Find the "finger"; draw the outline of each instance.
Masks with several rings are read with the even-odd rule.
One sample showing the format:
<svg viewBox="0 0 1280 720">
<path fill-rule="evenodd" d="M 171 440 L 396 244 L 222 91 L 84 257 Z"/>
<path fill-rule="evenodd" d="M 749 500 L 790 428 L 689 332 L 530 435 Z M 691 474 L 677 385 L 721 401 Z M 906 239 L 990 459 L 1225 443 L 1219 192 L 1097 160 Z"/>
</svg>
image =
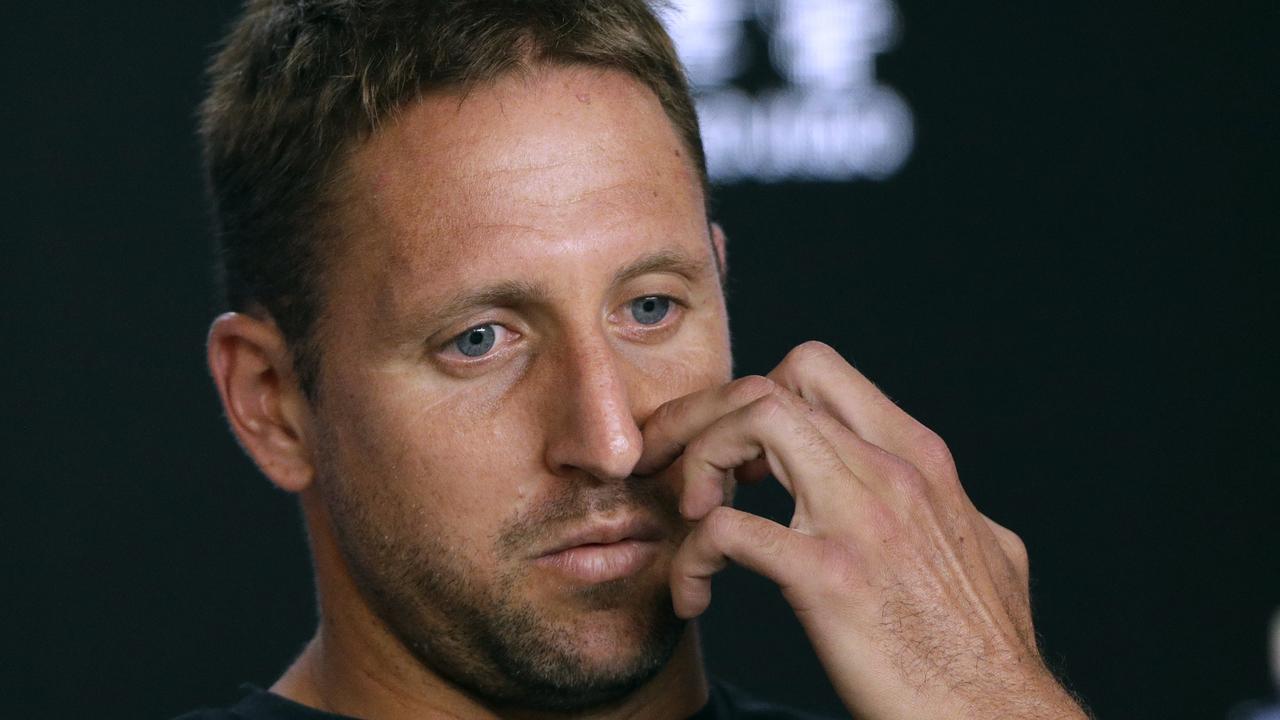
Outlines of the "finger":
<svg viewBox="0 0 1280 720">
<path fill-rule="evenodd" d="M 1019 580 L 1024 588 L 1029 582 L 1029 556 L 1025 543 L 1015 532 L 997 523 L 984 514 L 979 513 L 979 515 L 993 534 L 1003 553 L 1016 571 Z"/>
<path fill-rule="evenodd" d="M 760 375 L 739 378 L 731 382 L 674 399 L 657 408 L 646 422 L 642 434 L 642 454 L 633 472 L 637 475 L 649 475 L 669 465 L 684 449 L 687 443 L 720 417 L 771 393 L 776 389 L 776 384 Z"/>
<path fill-rule="evenodd" d="M 797 515 L 806 516 L 809 508 L 817 506 L 840 507 L 857 500 L 861 484 L 825 438 L 809 420 L 812 409 L 790 393 L 774 392 L 718 419 L 687 445 L 682 457 L 684 484 L 681 501 L 681 512 L 688 519 L 699 519 L 724 501 L 724 473 L 753 461 L 764 458 L 771 473 L 795 500 Z"/>
<path fill-rule="evenodd" d="M 928 483 L 918 469 L 899 457 L 864 440 L 824 411 L 796 397 L 796 405 L 803 409 L 805 418 L 825 439 L 854 478 L 854 485 L 863 492 L 869 492 L 869 486 L 879 484 L 892 487 L 911 504 L 927 501 Z M 852 509 L 850 505 L 826 502 L 809 506 L 809 515 L 798 517 L 800 521 L 813 520 L 811 527 L 825 527 L 829 525 L 839 525 Z M 768 475 L 769 467 L 767 458 L 761 457 L 735 469 L 734 477 L 745 482 Z"/>
<path fill-rule="evenodd" d="M 887 479 L 908 473 L 918 475 L 919 471 L 897 456 L 867 441 L 821 409 L 813 408 L 807 418 L 828 441 L 844 463 L 863 484 L 874 485 Z"/>
<path fill-rule="evenodd" d="M 820 554 L 812 545 L 821 541 L 761 517 L 722 505 L 706 515 L 685 540 L 673 559 L 671 573 L 672 601 L 677 614 L 683 618 L 692 618 L 702 613 L 709 604 L 711 595 L 711 577 L 732 561 L 772 580 L 784 590 L 815 576 L 816 568 L 809 567 Z"/>
<path fill-rule="evenodd" d="M 739 483 L 747 485 L 751 485 L 756 484 L 768 477 L 770 471 L 766 460 L 762 458 L 745 463 L 733 471 L 735 480 Z"/>
<path fill-rule="evenodd" d="M 902 410 L 862 374 L 854 368 L 832 348 L 820 342 L 807 342 L 794 349 L 767 377 L 821 408 L 865 440 L 911 463 L 931 480 L 938 481 L 944 478 L 954 478 L 954 468 L 949 451 L 938 435 Z"/>
</svg>

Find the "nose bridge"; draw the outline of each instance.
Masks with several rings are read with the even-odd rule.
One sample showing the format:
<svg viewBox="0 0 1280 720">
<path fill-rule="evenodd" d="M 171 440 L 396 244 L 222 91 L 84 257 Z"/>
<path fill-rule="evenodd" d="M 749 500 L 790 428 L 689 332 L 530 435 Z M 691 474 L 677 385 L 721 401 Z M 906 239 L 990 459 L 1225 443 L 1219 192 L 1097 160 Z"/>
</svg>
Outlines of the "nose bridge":
<svg viewBox="0 0 1280 720">
<path fill-rule="evenodd" d="M 576 468 L 600 479 L 623 479 L 629 476 L 641 453 L 641 435 L 634 416 L 624 361 L 601 333 L 576 333 L 567 338 L 559 354 L 557 372 L 549 396 L 551 411 L 560 417 L 548 444 L 548 461 L 554 471 L 562 472 Z"/>
</svg>

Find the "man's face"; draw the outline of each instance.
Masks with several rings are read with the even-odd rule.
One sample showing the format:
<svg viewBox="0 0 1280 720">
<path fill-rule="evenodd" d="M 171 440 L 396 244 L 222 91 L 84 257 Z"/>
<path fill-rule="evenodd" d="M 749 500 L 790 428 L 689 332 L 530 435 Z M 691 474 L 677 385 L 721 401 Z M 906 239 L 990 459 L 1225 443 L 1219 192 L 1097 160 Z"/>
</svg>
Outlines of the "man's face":
<svg viewBox="0 0 1280 720">
<path fill-rule="evenodd" d="M 375 134 L 352 158 L 344 238 L 329 267 L 319 333 L 323 359 L 315 415 L 319 436 L 317 484 L 345 563 L 370 606 L 417 658 L 442 676 L 494 702 L 569 709 L 617 698 L 652 677 L 667 661 L 683 629 L 671 610 L 667 581 L 670 560 L 686 530 L 678 515 L 675 472 L 644 479 L 630 476 L 641 451 L 640 426 L 658 404 L 730 378 L 727 317 L 697 177 L 688 154 L 651 91 L 623 72 L 546 66 L 460 94 L 428 95 Z"/>
</svg>

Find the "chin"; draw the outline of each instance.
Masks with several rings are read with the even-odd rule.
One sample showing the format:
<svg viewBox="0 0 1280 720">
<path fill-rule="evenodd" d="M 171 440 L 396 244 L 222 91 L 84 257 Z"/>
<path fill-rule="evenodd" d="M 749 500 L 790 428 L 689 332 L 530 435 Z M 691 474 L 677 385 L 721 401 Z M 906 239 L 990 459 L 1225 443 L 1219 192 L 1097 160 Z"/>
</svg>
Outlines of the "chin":
<svg viewBox="0 0 1280 720">
<path fill-rule="evenodd" d="M 648 606 L 640 608 L 620 608 L 582 613 L 571 625 L 563 626 L 573 648 L 582 660 L 584 665 L 596 667 L 607 674 L 610 668 L 621 668 L 635 664 L 635 658 L 645 653 L 647 646 L 653 643 L 654 638 L 671 632 L 676 623 L 658 608 Z"/>
<path fill-rule="evenodd" d="M 504 654 L 505 672 L 517 692 L 506 697 L 526 707 L 563 711 L 580 711 L 613 703 L 645 685 L 670 662 L 688 624 L 674 614 L 665 573 L 646 573 L 633 577 L 584 586 L 561 586 L 551 599 L 545 596 L 533 604 L 541 618 L 538 648 L 527 654 L 518 652 Z"/>
<path fill-rule="evenodd" d="M 588 584 L 568 583 L 554 576 L 540 578 L 540 587 L 533 604 L 541 607 L 545 618 L 559 628 L 557 634 L 585 656 L 616 657 L 622 649 L 642 647 L 655 633 L 672 624 L 674 616 L 665 564 L 659 563 L 635 575 L 605 582 Z"/>
<path fill-rule="evenodd" d="M 671 612 L 644 613 L 639 610 L 617 610 L 588 612 L 570 626 L 561 625 L 550 648 L 534 672 L 523 676 L 519 669 L 509 667 L 508 672 L 520 690 L 508 697 L 520 706 L 548 711 L 581 712 L 613 704 L 636 692 L 660 673 L 670 662 L 686 629 L 686 623 Z"/>
</svg>

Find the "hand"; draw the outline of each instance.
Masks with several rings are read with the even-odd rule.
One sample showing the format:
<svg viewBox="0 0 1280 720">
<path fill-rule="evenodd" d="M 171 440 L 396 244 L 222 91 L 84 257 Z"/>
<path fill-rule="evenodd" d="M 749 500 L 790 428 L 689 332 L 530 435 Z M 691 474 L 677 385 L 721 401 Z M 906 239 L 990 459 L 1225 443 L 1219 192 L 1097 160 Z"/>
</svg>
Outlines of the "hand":
<svg viewBox="0 0 1280 720">
<path fill-rule="evenodd" d="M 683 618 L 699 615 L 710 602 L 712 576 L 731 560 L 775 581 L 795 611 L 839 695 L 855 716 L 873 718 L 1081 718 L 1087 716 L 1044 666 L 1037 650 L 1029 603 L 1027 554 L 1018 536 L 982 515 L 963 492 L 948 448 L 937 435 L 906 414 L 827 345 L 809 342 L 793 350 L 767 377 L 750 376 L 661 405 L 644 427 L 644 452 L 636 473 L 652 473 L 668 466 L 684 475 L 681 514 L 698 523 L 674 558 L 671 583 L 675 609 Z M 732 473 L 745 480 L 772 474 L 795 499 L 795 511 L 789 527 L 723 505 Z"/>
</svg>

